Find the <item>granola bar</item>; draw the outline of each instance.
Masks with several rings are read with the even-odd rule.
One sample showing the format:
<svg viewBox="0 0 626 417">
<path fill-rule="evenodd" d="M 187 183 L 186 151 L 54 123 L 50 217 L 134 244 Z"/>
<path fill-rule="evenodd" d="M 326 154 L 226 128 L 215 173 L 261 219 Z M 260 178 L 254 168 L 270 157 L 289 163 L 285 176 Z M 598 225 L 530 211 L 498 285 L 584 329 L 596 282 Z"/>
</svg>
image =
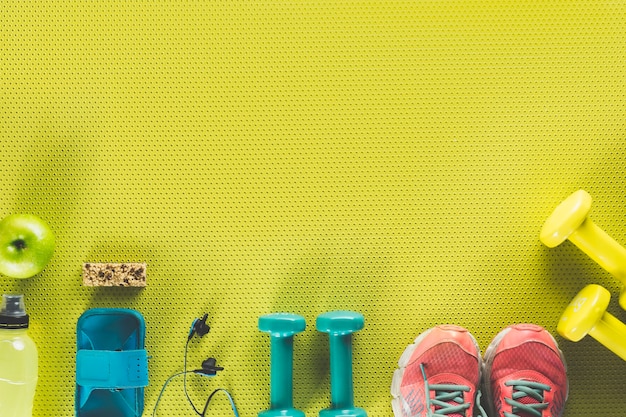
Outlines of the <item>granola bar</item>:
<svg viewBox="0 0 626 417">
<path fill-rule="evenodd" d="M 146 263 L 83 263 L 83 285 L 88 286 L 101 286 L 142 287 L 146 286 Z"/>
</svg>

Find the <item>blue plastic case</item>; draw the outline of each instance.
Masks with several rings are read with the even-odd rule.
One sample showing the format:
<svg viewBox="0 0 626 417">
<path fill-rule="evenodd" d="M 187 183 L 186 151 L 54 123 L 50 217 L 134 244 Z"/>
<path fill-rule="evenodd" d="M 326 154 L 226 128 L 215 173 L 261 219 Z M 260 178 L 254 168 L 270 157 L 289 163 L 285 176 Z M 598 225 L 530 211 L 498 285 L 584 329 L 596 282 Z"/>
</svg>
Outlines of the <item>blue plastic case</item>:
<svg viewBox="0 0 626 417">
<path fill-rule="evenodd" d="M 147 353 L 145 349 L 145 321 L 142 315 L 135 310 L 125 309 L 100 308 L 88 310 L 81 315 L 77 324 L 76 385 L 75 400 L 76 417 L 141 417 L 144 407 L 144 387 L 148 385 Z"/>
</svg>

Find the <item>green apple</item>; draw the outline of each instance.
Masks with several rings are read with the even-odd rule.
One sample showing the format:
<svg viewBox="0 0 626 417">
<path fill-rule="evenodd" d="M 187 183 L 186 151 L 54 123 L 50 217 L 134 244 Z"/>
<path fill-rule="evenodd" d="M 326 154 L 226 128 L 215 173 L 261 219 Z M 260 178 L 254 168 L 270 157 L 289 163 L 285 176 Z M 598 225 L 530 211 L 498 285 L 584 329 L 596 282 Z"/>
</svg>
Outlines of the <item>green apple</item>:
<svg viewBox="0 0 626 417">
<path fill-rule="evenodd" d="M 50 260 L 53 254 L 55 245 L 55 236 L 49 226 L 40 218 L 31 214 L 12 214 L 0 221 L 0 273 L 13 278 L 30 278 L 43 270 Z"/>
</svg>

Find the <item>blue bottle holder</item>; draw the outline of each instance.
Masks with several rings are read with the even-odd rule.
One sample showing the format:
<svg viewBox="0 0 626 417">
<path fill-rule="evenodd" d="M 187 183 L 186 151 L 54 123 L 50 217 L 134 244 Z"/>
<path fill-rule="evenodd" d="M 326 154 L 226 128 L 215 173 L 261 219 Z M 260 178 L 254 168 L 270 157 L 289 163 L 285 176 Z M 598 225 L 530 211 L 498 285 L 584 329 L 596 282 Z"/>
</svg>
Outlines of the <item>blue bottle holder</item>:
<svg viewBox="0 0 626 417">
<path fill-rule="evenodd" d="M 127 309 L 91 309 L 82 314 L 77 323 L 76 385 L 75 400 L 76 417 L 141 417 L 144 407 L 144 387 L 148 385 L 147 353 L 145 349 L 145 320 L 139 312 Z"/>
</svg>

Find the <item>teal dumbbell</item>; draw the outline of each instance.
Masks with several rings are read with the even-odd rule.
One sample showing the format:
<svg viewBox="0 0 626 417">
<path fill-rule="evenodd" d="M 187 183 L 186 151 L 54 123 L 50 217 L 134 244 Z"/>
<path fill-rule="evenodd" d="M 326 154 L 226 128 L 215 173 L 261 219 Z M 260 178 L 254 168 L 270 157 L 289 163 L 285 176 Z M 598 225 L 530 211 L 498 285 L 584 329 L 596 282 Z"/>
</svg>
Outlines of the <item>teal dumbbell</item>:
<svg viewBox="0 0 626 417">
<path fill-rule="evenodd" d="M 352 334 L 364 327 L 364 318 L 362 314 L 350 311 L 333 311 L 318 315 L 316 322 L 317 331 L 329 333 L 331 390 L 331 407 L 318 412 L 320 417 L 368 417 L 364 409 L 354 407 L 352 369 Z"/>
<path fill-rule="evenodd" d="M 295 314 L 283 313 L 276 313 L 260 316 L 258 323 L 259 330 L 270 334 L 270 353 L 271 357 L 270 370 L 270 409 L 260 412 L 258 417 L 304 417 L 306 413 L 293 407 L 293 335 L 305 330 L 306 324 L 304 317 Z"/>
</svg>

